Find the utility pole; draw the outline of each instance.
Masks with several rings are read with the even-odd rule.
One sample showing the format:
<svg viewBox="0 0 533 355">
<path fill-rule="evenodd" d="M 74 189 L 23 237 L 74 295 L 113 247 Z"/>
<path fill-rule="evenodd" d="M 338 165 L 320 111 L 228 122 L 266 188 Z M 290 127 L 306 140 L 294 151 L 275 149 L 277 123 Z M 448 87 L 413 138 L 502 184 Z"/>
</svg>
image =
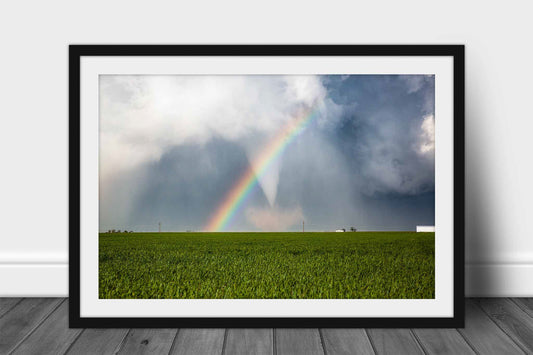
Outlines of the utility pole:
<svg viewBox="0 0 533 355">
<path fill-rule="evenodd" d="M 302 221 L 302 232 L 305 232 L 305 221 Z"/>
<path fill-rule="evenodd" d="M 161 233 L 161 222 L 158 223 L 159 227 L 159 233 Z"/>
</svg>

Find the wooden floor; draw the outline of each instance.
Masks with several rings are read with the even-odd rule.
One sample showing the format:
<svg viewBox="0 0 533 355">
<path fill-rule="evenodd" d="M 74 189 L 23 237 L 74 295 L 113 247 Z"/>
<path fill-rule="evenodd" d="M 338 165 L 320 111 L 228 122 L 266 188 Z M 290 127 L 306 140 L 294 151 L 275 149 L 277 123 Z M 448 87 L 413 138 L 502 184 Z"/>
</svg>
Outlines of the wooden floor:
<svg viewBox="0 0 533 355">
<path fill-rule="evenodd" d="M 470 299 L 466 301 L 466 325 L 464 329 L 106 329 L 68 329 L 68 303 L 66 299 L 52 298 L 0 298 L 0 354 L 223 354 L 326 354 L 477 354 L 533 354 L 533 299 L 505 298 L 481 299 Z"/>
</svg>

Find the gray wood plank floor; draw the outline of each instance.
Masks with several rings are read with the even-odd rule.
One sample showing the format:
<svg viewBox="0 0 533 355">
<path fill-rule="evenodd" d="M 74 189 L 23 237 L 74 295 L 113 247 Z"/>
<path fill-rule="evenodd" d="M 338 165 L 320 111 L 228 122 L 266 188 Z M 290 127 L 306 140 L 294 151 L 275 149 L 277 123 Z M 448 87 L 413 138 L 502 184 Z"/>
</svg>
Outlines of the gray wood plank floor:
<svg viewBox="0 0 533 355">
<path fill-rule="evenodd" d="M 0 298 L 0 354 L 183 354 L 232 354 L 291 354 L 322 354 L 326 355 L 347 354 L 533 354 L 533 298 L 511 298 L 471 299 L 466 300 L 466 315 L 465 328 L 459 329 L 84 329 L 68 329 L 68 303 L 65 299 L 51 298 Z"/>
</svg>

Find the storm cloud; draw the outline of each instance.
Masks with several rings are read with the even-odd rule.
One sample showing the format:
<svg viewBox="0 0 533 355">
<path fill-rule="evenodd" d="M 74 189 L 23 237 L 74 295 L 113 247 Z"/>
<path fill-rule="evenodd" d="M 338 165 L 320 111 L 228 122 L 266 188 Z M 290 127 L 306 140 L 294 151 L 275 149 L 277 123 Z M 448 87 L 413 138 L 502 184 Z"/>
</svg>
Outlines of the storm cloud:
<svg viewBox="0 0 533 355">
<path fill-rule="evenodd" d="M 411 230 L 416 224 L 434 224 L 434 121 L 434 77 L 418 75 L 278 76 L 120 76 L 106 75 L 100 77 L 100 229 L 157 230 L 158 221 L 166 231 L 202 230 L 229 191 L 283 126 L 303 110 L 314 110 L 316 117 L 269 167 L 229 224 L 227 230 L 299 230 L 304 219 L 307 230 L 330 230 L 341 227 L 374 230 Z"/>
</svg>

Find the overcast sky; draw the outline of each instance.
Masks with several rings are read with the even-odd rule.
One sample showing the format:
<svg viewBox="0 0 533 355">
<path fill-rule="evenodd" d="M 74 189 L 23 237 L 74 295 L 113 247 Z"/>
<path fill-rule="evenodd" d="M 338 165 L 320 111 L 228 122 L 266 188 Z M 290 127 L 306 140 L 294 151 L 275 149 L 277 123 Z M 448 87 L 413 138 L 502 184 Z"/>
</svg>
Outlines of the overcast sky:
<svg viewBox="0 0 533 355">
<path fill-rule="evenodd" d="M 416 225 L 434 225 L 434 76 L 416 75 L 238 76 L 118 76 L 100 76 L 100 230 L 116 229 L 154 232 L 161 221 L 163 231 L 203 230 L 233 185 L 285 125 L 301 111 L 315 111 L 315 117 L 267 170 L 228 226 L 226 230 L 245 231 L 277 230 L 282 231 L 300 230 L 303 219 L 307 230 L 319 231 L 353 227 L 363 230 L 414 230 Z"/>
</svg>

